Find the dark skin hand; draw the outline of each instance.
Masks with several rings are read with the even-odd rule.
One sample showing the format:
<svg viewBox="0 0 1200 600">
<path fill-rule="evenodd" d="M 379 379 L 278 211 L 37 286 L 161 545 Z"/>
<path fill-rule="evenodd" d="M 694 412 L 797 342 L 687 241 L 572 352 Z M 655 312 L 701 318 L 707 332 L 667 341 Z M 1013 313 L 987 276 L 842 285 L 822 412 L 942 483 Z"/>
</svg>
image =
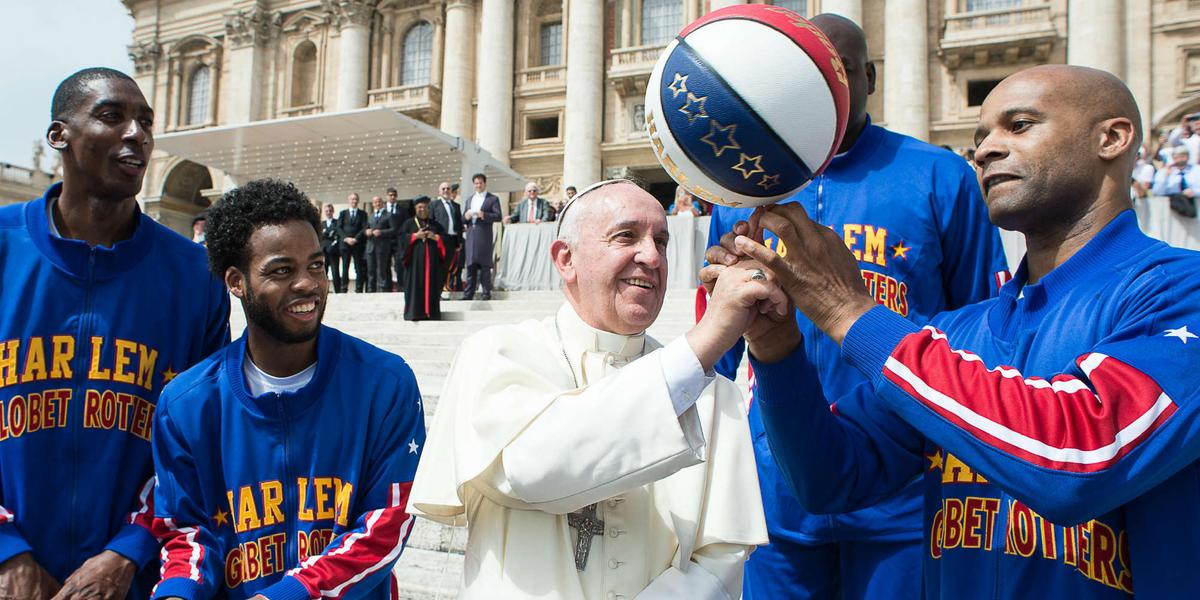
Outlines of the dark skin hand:
<svg viewBox="0 0 1200 600">
<path fill-rule="evenodd" d="M 36 562 L 31 553 L 26 552 L 12 557 L 0 565 L 0 600 L 50 600 L 61 588 L 60 584 Z"/>
<path fill-rule="evenodd" d="M 732 265 L 743 257 L 761 263 L 786 294 L 790 301 L 818 327 L 840 345 L 853 323 L 876 304 L 867 293 L 858 264 L 841 238 L 830 229 L 811 220 L 800 204 L 791 203 L 757 209 L 749 224 L 740 223 L 720 240 L 721 244 L 710 248 L 705 256 L 711 264 Z M 788 257 L 786 261 L 761 243 L 761 229 L 772 231 L 788 249 Z M 764 335 L 777 336 L 786 335 L 781 326 L 777 331 L 768 331 Z M 822 265 L 821 269 L 803 268 L 808 265 Z M 758 340 L 764 342 L 771 338 Z"/>
<path fill-rule="evenodd" d="M 126 597 L 133 578 L 137 571 L 136 564 L 117 553 L 106 550 L 89 559 L 67 578 L 59 592 L 53 596 L 53 600 L 120 600 Z"/>
</svg>

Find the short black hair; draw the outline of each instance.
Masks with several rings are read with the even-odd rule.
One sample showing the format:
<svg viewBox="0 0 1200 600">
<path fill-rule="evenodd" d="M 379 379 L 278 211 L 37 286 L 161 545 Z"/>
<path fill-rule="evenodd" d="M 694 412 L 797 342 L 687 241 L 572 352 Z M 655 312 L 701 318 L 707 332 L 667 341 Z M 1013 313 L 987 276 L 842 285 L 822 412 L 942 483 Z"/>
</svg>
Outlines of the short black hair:
<svg viewBox="0 0 1200 600">
<path fill-rule="evenodd" d="M 136 81 L 126 74 L 120 71 L 105 67 L 92 67 L 79 70 L 69 76 L 58 85 L 52 97 L 51 116 L 51 121 L 64 121 L 68 115 L 78 109 L 87 94 L 86 85 L 93 81 L 116 79 L 128 81 L 136 86 Z"/>
<path fill-rule="evenodd" d="M 397 189 L 393 187 L 389 187 L 388 189 L 387 187 L 386 193 L 391 194 L 398 194 Z"/>
<path fill-rule="evenodd" d="M 306 195 L 291 183 L 272 179 L 258 179 L 227 192 L 217 204 L 209 209 L 205 230 L 210 269 L 218 278 L 222 278 L 229 267 L 235 267 L 243 271 L 247 269 L 249 260 L 248 247 L 251 235 L 262 226 L 280 224 L 296 220 L 308 222 L 315 232 L 319 232 L 320 217 L 316 208 Z"/>
<path fill-rule="evenodd" d="M 477 179 L 481 179 L 485 184 L 487 181 L 487 176 L 483 173 L 477 173 L 472 176 L 472 182 L 476 180 Z"/>
<path fill-rule="evenodd" d="M 431 202 L 430 197 L 425 195 L 420 195 L 413 199 L 412 202 L 414 206 L 420 204 L 427 204 Z"/>
<path fill-rule="evenodd" d="M 568 190 L 573 191 L 578 191 L 576 187 L 572 185 L 570 185 L 566 187 L 564 191 Z"/>
<path fill-rule="evenodd" d="M 451 191 L 453 191 L 457 192 L 460 188 L 460 184 L 458 183 L 452 183 L 450 187 Z"/>
</svg>

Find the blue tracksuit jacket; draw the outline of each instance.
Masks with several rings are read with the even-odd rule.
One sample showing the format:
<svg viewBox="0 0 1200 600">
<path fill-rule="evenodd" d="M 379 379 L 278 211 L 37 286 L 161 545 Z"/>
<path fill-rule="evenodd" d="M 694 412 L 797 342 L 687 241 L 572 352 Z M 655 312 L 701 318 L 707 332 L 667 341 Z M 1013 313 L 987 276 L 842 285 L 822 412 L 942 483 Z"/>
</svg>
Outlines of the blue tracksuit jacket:
<svg viewBox="0 0 1200 600">
<path fill-rule="evenodd" d="M 974 172 L 963 159 L 947 151 L 868 123 L 852 149 L 834 158 L 824 173 L 787 202 L 801 202 L 811 218 L 838 231 L 859 262 L 867 287 L 879 303 L 914 322 L 923 324 L 936 313 L 990 297 L 1007 277 L 1007 269 L 998 233 L 988 220 Z M 903 541 L 919 539 L 920 508 L 919 489 L 907 489 L 873 507 L 841 514 L 815 515 L 799 506 L 776 466 L 766 439 L 761 411 L 751 404 L 750 421 L 770 536 L 804 544 L 820 544 L 845 540 Z M 807 354 L 828 397 L 837 398 L 867 380 L 841 359 L 838 346 L 797 312 Z M 717 207 L 710 222 L 710 243 L 714 244 L 740 220 L 746 220 L 753 210 Z M 715 370 L 733 380 L 745 346 L 740 342 L 723 357 Z M 781 254 L 787 252 L 768 231 L 764 243 Z"/>
<path fill-rule="evenodd" d="M 156 526 L 165 532 L 163 579 L 155 591 L 154 598 L 248 598 L 260 593 L 273 600 L 320 598 L 393 598 L 392 566 L 401 553 L 414 521 L 405 508 L 425 435 L 420 396 L 413 373 L 401 358 L 326 326 L 319 333 L 317 367 L 311 382 L 297 392 L 251 397 L 244 381 L 245 336 L 181 375 L 164 392 L 155 423 L 154 456 L 158 477 Z"/>
<path fill-rule="evenodd" d="M 0 562 L 26 550 L 60 582 L 89 558 L 109 548 L 143 566 L 159 555 L 159 545 L 151 533 L 152 495 L 151 427 L 160 390 L 177 374 L 228 342 L 229 301 L 224 286 L 209 274 L 204 249 L 140 214 L 133 237 L 105 249 L 50 234 L 46 201 L 61 194 L 61 184 L 55 184 L 38 200 L 0 208 L 0 475 Z M 157 568 L 144 570 L 149 580 L 134 585 L 129 597 L 145 597 Z"/>
<path fill-rule="evenodd" d="M 1170 247 L 1141 233 L 1132 211 L 1125 211 L 1066 262 L 1034 284 L 1026 284 L 1024 265 L 996 298 L 936 316 L 924 330 L 877 307 L 857 322 L 844 340 L 842 354 L 869 379 L 837 400 L 831 413 L 803 350 L 771 366 L 755 363 L 758 398 L 780 466 L 806 505 L 817 511 L 842 511 L 869 504 L 919 478 L 924 497 L 924 590 L 930 598 L 1120 598 L 1133 591 L 1145 598 L 1192 598 L 1200 591 L 1200 464 L 1200 282 L 1200 253 Z"/>
</svg>

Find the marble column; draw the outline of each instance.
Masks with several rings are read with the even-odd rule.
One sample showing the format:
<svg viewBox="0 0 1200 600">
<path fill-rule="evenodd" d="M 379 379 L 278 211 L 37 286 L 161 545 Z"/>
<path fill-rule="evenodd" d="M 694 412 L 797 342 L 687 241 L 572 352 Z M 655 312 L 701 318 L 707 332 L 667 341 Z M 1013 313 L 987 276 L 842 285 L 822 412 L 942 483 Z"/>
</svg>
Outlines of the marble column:
<svg viewBox="0 0 1200 600">
<path fill-rule="evenodd" d="M 156 106 L 157 80 L 158 67 L 161 56 L 161 47 L 155 39 L 127 46 L 129 56 L 134 66 L 134 78 L 146 99 L 152 106 Z"/>
<path fill-rule="evenodd" d="M 929 68 L 927 14 L 927 4 L 922 0 L 886 0 L 884 17 L 885 29 L 883 84 L 884 119 L 889 129 L 928 141 L 929 127 Z"/>
<path fill-rule="evenodd" d="M 479 144 L 502 164 L 509 165 L 509 153 L 512 147 L 514 48 L 514 3 L 510 0 L 482 0 L 481 20 L 484 25 L 480 38 L 478 80 L 478 104 L 476 134 Z"/>
<path fill-rule="evenodd" d="M 322 5 L 329 14 L 339 33 L 340 40 L 339 47 L 340 52 L 337 75 L 336 110 L 341 111 L 365 107 L 368 101 L 369 69 L 369 27 L 375 10 L 371 3 L 359 0 L 324 0 Z"/>
<path fill-rule="evenodd" d="M 571 16 L 567 24 L 567 83 L 564 132 L 565 147 L 563 169 L 563 185 L 574 185 L 580 189 L 600 179 L 601 167 L 600 147 L 602 132 L 604 88 L 603 43 L 604 4 L 593 0 L 571 0 Z"/>
<path fill-rule="evenodd" d="M 1153 108 L 1151 104 L 1152 96 L 1152 65 L 1151 0 L 1126 0 L 1125 13 L 1125 80 L 1137 102 L 1141 113 L 1143 130 L 1149 135 Z"/>
<path fill-rule="evenodd" d="M 1124 13 L 1122 0 L 1068 0 L 1068 15 L 1067 64 L 1086 66 L 1104 70 L 1120 77 L 1124 77 L 1125 31 L 1123 20 Z"/>
<path fill-rule="evenodd" d="M 834 13 L 845 17 L 853 21 L 857 24 L 862 25 L 862 0 L 822 0 L 821 5 L 821 13 Z"/>
<path fill-rule="evenodd" d="M 446 24 L 445 55 L 442 86 L 442 98 L 440 128 L 452 135 L 469 138 L 471 125 L 471 105 L 473 88 L 475 35 L 474 26 L 475 15 L 474 0 L 451 0 L 446 9 Z"/>
<path fill-rule="evenodd" d="M 227 68 L 230 89 L 227 95 L 228 103 L 225 107 L 225 123 L 232 124 L 252 122 L 266 118 L 266 82 L 267 43 L 271 36 L 273 28 L 278 28 L 281 18 L 277 12 L 273 15 L 257 7 L 247 10 L 239 11 L 225 16 L 226 43 L 229 49 Z"/>
</svg>

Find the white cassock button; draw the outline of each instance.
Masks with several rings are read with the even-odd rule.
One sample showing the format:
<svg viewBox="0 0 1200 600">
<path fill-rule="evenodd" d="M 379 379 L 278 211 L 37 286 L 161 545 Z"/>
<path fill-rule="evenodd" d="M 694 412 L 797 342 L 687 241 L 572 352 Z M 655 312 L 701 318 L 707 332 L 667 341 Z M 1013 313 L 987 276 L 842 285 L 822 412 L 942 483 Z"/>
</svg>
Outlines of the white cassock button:
<svg viewBox="0 0 1200 600">
<path fill-rule="evenodd" d="M 624 498 L 617 497 L 611 499 L 607 501 L 608 508 L 616 508 L 620 503 L 624 501 Z"/>
<path fill-rule="evenodd" d="M 609 533 L 611 537 L 616 538 L 623 534 L 624 530 L 619 529 L 615 527 L 610 527 Z"/>
<path fill-rule="evenodd" d="M 613 356 L 609 355 L 605 357 L 605 362 L 610 365 L 614 364 L 615 360 Z"/>
<path fill-rule="evenodd" d="M 624 564 L 624 562 L 616 560 L 617 559 L 610 559 L 609 564 L 610 568 L 612 569 L 616 569 L 622 565 Z"/>
</svg>

